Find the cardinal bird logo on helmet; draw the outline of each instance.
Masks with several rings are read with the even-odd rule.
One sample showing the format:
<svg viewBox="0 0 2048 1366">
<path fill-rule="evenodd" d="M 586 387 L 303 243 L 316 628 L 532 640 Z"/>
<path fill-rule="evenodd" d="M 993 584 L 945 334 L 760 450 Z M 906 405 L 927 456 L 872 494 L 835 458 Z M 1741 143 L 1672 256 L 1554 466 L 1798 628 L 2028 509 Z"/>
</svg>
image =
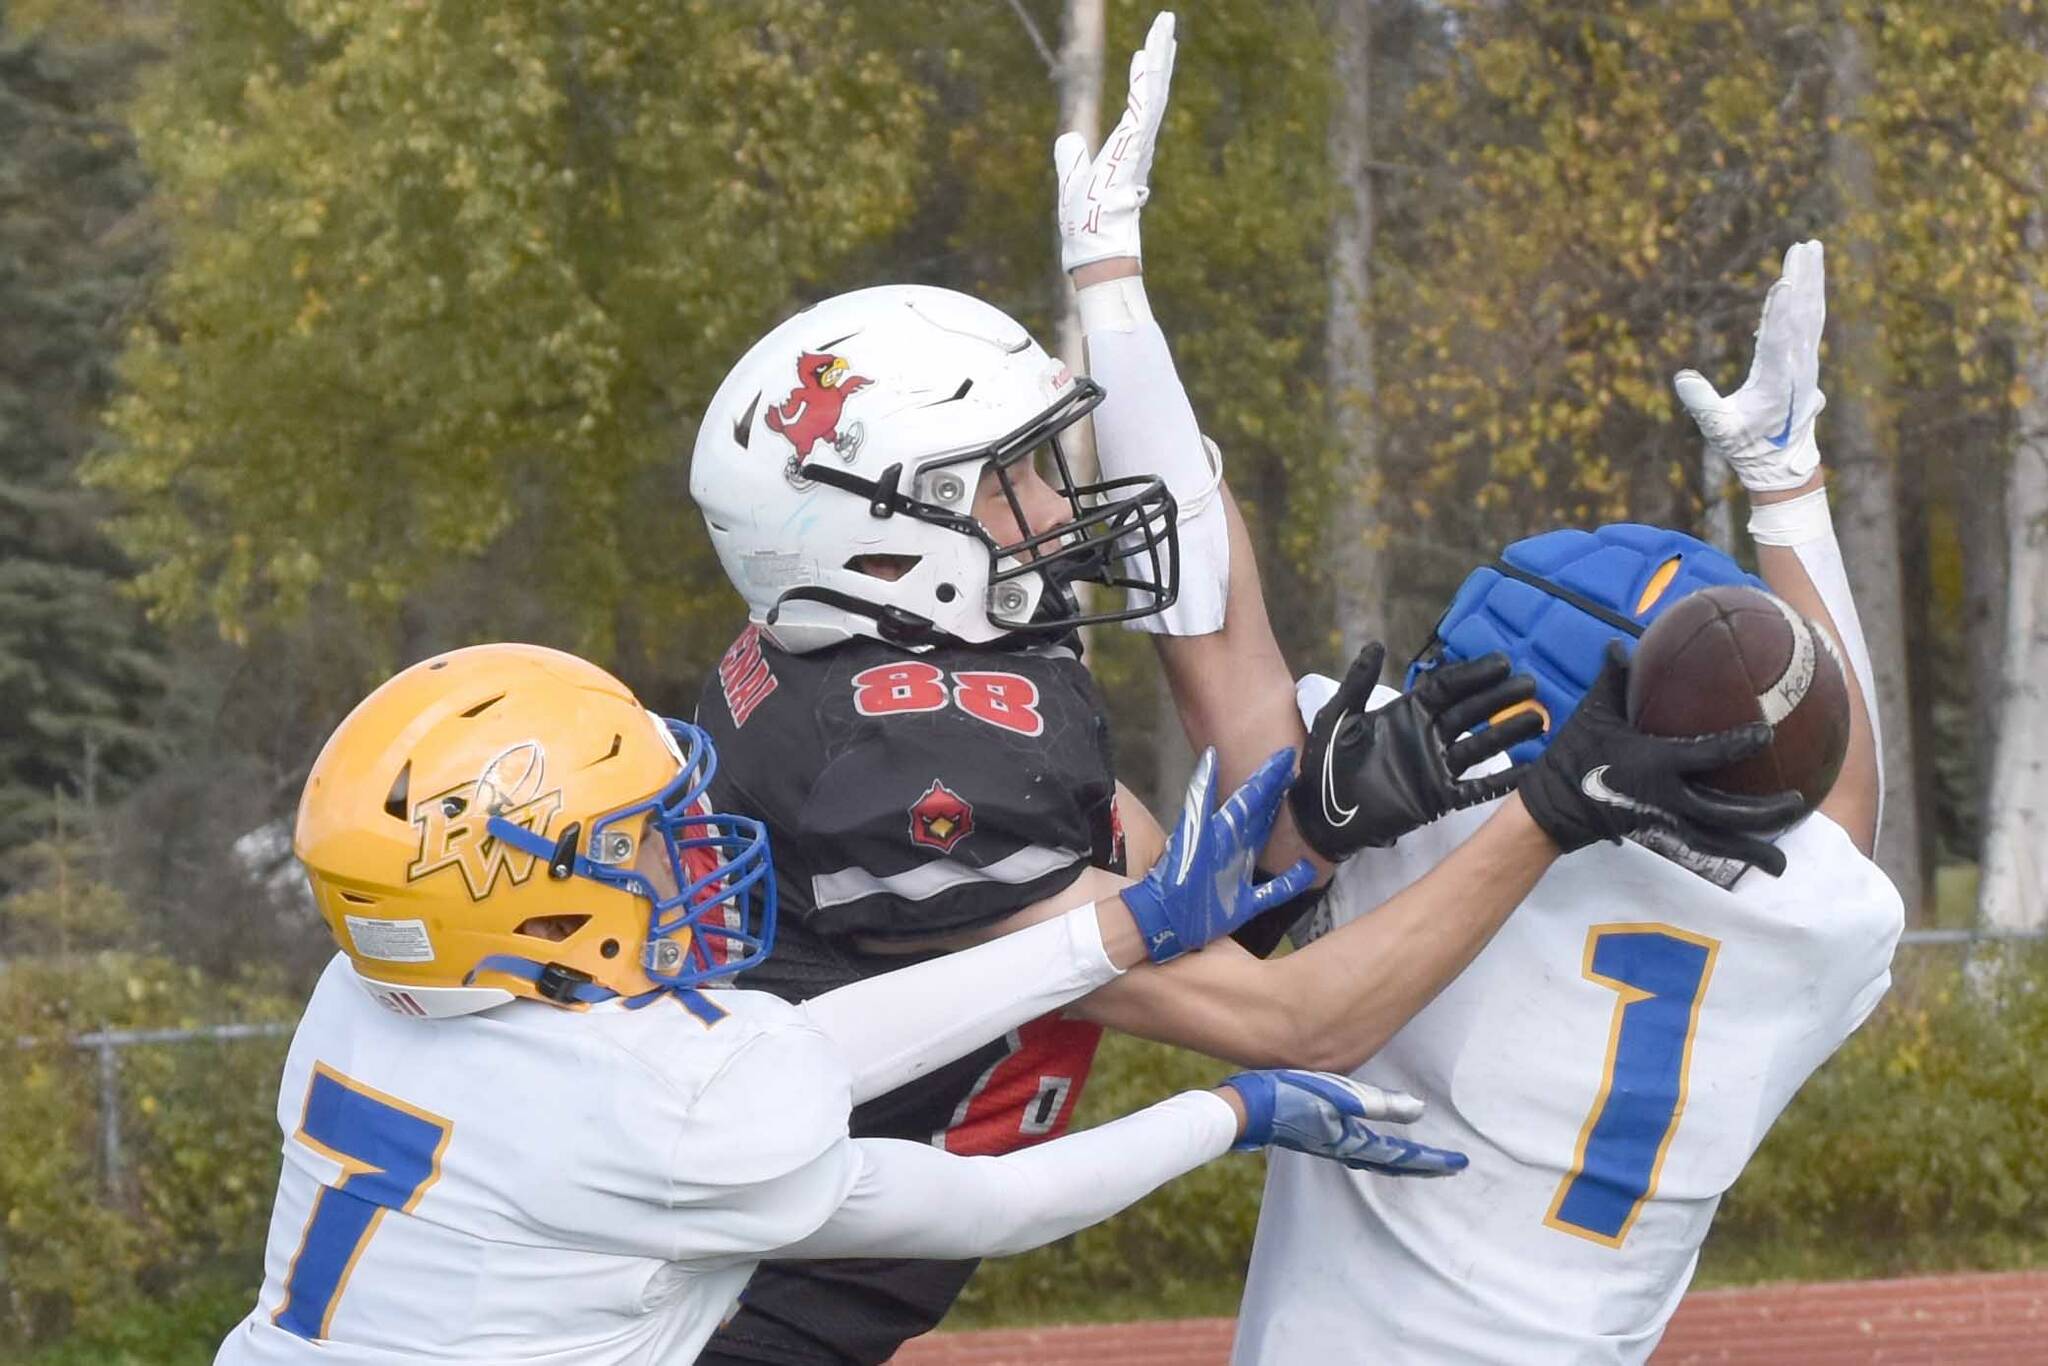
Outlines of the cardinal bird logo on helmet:
<svg viewBox="0 0 2048 1366">
<path fill-rule="evenodd" d="M 841 431 L 840 421 L 845 402 L 873 381 L 850 372 L 846 359 L 826 351 L 803 352 L 799 357 L 796 366 L 799 382 L 784 400 L 768 409 L 764 418 L 768 428 L 787 439 L 794 449 L 793 465 L 807 459 L 818 442 L 825 441 L 844 460 L 852 460 L 863 439 L 862 425 L 856 422 Z"/>
<path fill-rule="evenodd" d="M 955 792 L 935 778 L 930 786 L 909 809 L 911 839 L 913 843 L 937 849 L 948 854 L 973 831 L 973 807 Z"/>
</svg>

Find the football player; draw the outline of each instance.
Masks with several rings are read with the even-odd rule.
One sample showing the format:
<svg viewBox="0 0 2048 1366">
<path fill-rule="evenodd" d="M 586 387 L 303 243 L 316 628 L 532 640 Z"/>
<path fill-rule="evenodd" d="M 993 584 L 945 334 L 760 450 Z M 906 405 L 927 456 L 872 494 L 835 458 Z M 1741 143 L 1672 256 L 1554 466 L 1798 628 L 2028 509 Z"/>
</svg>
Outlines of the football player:
<svg viewBox="0 0 2048 1366">
<path fill-rule="evenodd" d="M 1850 749 L 1834 787 L 1815 813 L 1778 839 L 1783 875 L 1770 879 L 1685 848 L 1606 847 L 1548 876 L 1475 963 L 1355 1077 L 1432 1096 L 1443 1141 L 1466 1144 L 1491 1187 L 1485 1198 L 1420 1205 L 1272 1164 L 1233 1359 L 1241 1364 L 1336 1360 L 1361 1341 L 1382 1361 L 1640 1362 L 1649 1358 L 1688 1285 L 1717 1205 L 1799 1087 L 1869 1015 L 1884 994 L 1904 918 L 1900 897 L 1870 858 L 1878 814 L 1878 760 L 1867 656 L 1830 525 L 1813 431 L 1822 312 L 1820 244 L 1795 245 L 1766 304 L 1751 381 L 1725 403 L 1696 374 L 1679 377 L 1680 396 L 1749 489 L 1759 563 L 1769 589 L 1842 640 L 1853 678 Z M 1343 923 L 1447 853 L 1468 812 L 1349 861 L 1308 932 Z M 1704 565 L 1714 552 L 1666 546 L 1620 573 L 1579 560 L 1600 606 L 1634 609 L 1666 554 Z M 1515 658 L 1570 658 L 1548 629 L 1510 647 Z M 1304 716 L 1329 692 L 1328 682 L 1303 690 Z M 1555 533 L 1524 548 L 1566 552 Z M 1481 625 L 1485 608 L 1439 630 Z M 1559 617 L 1591 621 L 1560 598 Z"/>
<path fill-rule="evenodd" d="M 1000 310 L 949 290 L 897 285 L 838 296 L 794 316 L 752 348 L 717 390 L 699 426 L 689 482 L 721 561 L 751 617 L 708 685 L 697 715 L 725 760 L 711 793 L 716 806 L 762 820 L 772 835 L 785 919 L 774 956 L 747 973 L 745 984 L 796 1000 L 1016 928 L 1087 869 L 1150 863 L 1160 834 L 1139 805 L 1117 796 L 1101 699 L 1073 644 L 1078 625 L 1204 608 L 1179 573 L 1182 542 L 1174 496 L 1151 474 L 1079 486 L 1061 447 L 1063 431 L 1102 401 L 1102 389 L 1067 372 Z M 1104 1024 L 1248 1065 L 1357 1066 L 1464 963 L 1560 851 L 1513 799 L 1467 848 L 1377 915 L 1303 953 L 1269 963 L 1222 944 L 1025 1023 L 985 1051 L 858 1108 L 852 1130 L 966 1153 L 1004 1153 L 1057 1135 L 1070 1120 Z M 972 1272 L 972 1263 L 766 1263 L 705 1356 L 709 1362 L 875 1363 L 939 1321 Z M 1507 791 L 1512 779 L 1455 776 L 1533 729 L 1534 719 L 1458 739 L 1480 719 L 1529 695 L 1498 658 L 1443 668 L 1372 724 L 1385 743 L 1332 779 L 1344 793 L 1372 789 L 1380 818 L 1413 824 Z M 1768 823 L 1781 804 L 1714 801 L 1692 790 L 1684 777 L 1758 743 L 1757 735 L 1721 736 L 1699 748 L 1644 741 L 1617 718 L 1590 718 L 1585 747 L 1560 751 L 1559 763 L 1610 763 L 1634 803 L 1596 815 L 1603 828 L 1674 822 L 1691 828 Z M 1074 587 L 1084 582 L 1125 590 L 1130 597 L 1087 613 Z"/>
<path fill-rule="evenodd" d="M 699 730 L 646 712 L 624 685 L 587 661 L 540 647 L 494 644 L 417 663 L 374 692 L 338 728 L 311 769 L 294 842 L 339 949 L 297 1025 L 278 1097 L 285 1152 L 257 1309 L 224 1340 L 217 1362 L 380 1364 L 432 1361 L 674 1363 L 692 1361 L 761 1256 L 979 1256 L 1021 1250 L 1077 1230 L 1227 1149 L 1289 1144 L 1387 1174 L 1448 1175 L 1463 1158 L 1373 1131 L 1372 1121 L 1414 1119 L 1420 1104 L 1313 1072 L 1252 1071 L 1024 1154 L 972 1162 L 922 1144 L 848 1138 L 848 1110 L 1145 961 L 1197 946 L 1301 887 L 1299 875 L 1251 885 L 1251 858 L 1277 811 L 1284 761 L 1211 813 L 1214 763 L 1201 765 L 1162 865 L 1118 895 L 1095 880 L 1068 888 L 1059 914 L 1028 932 L 793 1005 L 753 991 L 708 988 L 769 951 L 777 892 L 760 824 L 706 807 L 717 756 Z"/>
<path fill-rule="evenodd" d="M 1884 992 L 1903 917 L 1899 897 L 1870 859 L 1880 797 L 1868 658 L 1829 522 L 1814 430 L 1823 299 L 1820 244 L 1798 244 L 1767 299 L 1750 380 L 1726 400 L 1690 370 L 1677 377 L 1679 397 L 1752 494 L 1751 530 L 1767 586 L 1842 642 L 1854 682 L 1849 756 L 1820 809 L 1764 850 L 1681 837 L 1599 846 L 1549 872 L 1472 964 L 1354 1076 L 1434 1096 L 1434 1121 L 1473 1155 L 1474 1177 L 1432 1202 L 1319 1175 L 1278 1155 L 1270 1173 L 1234 1354 L 1239 1363 L 1394 1361 L 1624 1362 L 1646 1359 L 1685 1290 L 1716 1205 L 1798 1087 L 1868 1015 Z M 1350 772 L 1377 743 L 1374 708 L 1401 705 L 1399 693 L 1375 686 L 1382 658 L 1369 647 L 1343 683 L 1304 679 L 1298 719 L 1260 597 L 1249 545 L 1143 298 L 1135 226 L 1157 115 L 1093 160 L 1071 139 L 1055 149 L 1070 265 L 1077 265 L 1091 366 L 1114 396 L 1096 421 L 1105 472 L 1163 472 L 1176 495 L 1210 497 L 1222 554 L 1182 566 L 1228 608 L 1159 643 L 1191 735 L 1221 744 L 1228 769 L 1308 731 L 1303 771 Z M 1587 712 L 1622 708 L 1620 649 L 1691 586 L 1739 577 L 1734 565 L 1691 538 L 1629 526 L 1533 537 L 1467 581 L 1410 683 L 1482 645 L 1545 675 L 1546 752 L 1517 795 L 1562 844 L 1578 837 L 1552 810 L 1551 757 Z M 1375 905 L 1431 871 L 1487 815 L 1478 807 L 1417 831 L 1377 818 L 1371 792 L 1296 786 L 1281 839 L 1358 855 L 1341 864 L 1304 938 L 1339 934 L 1377 917 Z M 1171 17 L 1153 35 L 1151 71 L 1170 70 Z M 1184 434 L 1177 444 L 1134 439 L 1136 424 Z M 1149 406 L 1117 412 L 1127 394 Z"/>
</svg>

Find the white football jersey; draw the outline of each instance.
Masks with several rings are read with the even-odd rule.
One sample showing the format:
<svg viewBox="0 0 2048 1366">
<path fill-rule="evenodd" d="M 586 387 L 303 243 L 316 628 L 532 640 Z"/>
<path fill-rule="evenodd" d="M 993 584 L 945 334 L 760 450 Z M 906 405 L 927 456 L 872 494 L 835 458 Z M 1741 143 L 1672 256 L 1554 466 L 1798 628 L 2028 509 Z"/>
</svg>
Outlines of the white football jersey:
<svg viewBox="0 0 2048 1366">
<path fill-rule="evenodd" d="M 846 1129 L 851 1096 L 844 1067 L 820 1034 L 785 1003 L 755 991 L 703 992 L 697 1014 L 671 996 L 634 1011 L 614 1002 L 577 1013 L 522 999 L 475 1015 L 425 1021 L 393 1014 L 371 1000 L 338 954 L 316 988 L 290 1048 L 278 1102 L 285 1152 L 257 1309 L 224 1341 L 217 1364 L 320 1362 L 356 1366 L 419 1361 L 678 1364 L 692 1360 L 737 1297 L 759 1255 L 813 1233 L 843 1201 L 860 1166 Z"/>
<path fill-rule="evenodd" d="M 1284 1152 L 1273 1153 L 1233 1358 L 1235 1366 L 1475 1362 L 1552 1363 L 1640 1362 L 1650 1354 L 1686 1288 L 1716 1206 L 1797 1089 L 1869 1014 L 1885 991 L 1904 915 L 1896 890 L 1836 824 L 1816 814 L 1779 840 L 1788 864 L 1782 879 L 1751 871 L 1726 891 L 1634 844 L 1598 845 L 1558 861 L 1470 966 L 1355 1076 L 1429 1101 L 1414 1138 L 1468 1152 L 1471 1167 L 1447 1181 L 1388 1180 Z M 1342 865 L 1310 928 L 1318 933 L 1367 913 L 1431 869 L 1485 821 L 1491 806 L 1457 814 Z"/>
</svg>

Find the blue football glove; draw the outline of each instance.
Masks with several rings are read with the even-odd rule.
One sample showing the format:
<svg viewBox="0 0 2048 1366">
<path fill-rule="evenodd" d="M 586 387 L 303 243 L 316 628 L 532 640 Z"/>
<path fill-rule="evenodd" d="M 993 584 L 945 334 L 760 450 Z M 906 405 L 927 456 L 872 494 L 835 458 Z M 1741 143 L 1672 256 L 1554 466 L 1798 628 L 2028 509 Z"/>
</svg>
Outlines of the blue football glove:
<svg viewBox="0 0 2048 1366">
<path fill-rule="evenodd" d="M 1365 1121 L 1411 1122 L 1422 1115 L 1424 1102 L 1401 1092 L 1390 1093 L 1339 1075 L 1293 1069 L 1273 1069 L 1240 1073 L 1224 1081 L 1242 1095 L 1249 1119 L 1235 1150 L 1281 1147 L 1340 1162 L 1345 1166 L 1389 1176 L 1446 1176 L 1464 1169 L 1469 1162 L 1465 1154 L 1375 1132 Z"/>
<path fill-rule="evenodd" d="M 1304 859 L 1270 881 L 1254 885 L 1254 861 L 1269 837 L 1293 769 L 1293 750 L 1283 750 L 1270 757 L 1215 813 L 1216 751 L 1206 749 L 1191 778 L 1181 816 L 1168 841 L 1164 855 L 1141 880 L 1121 892 L 1154 963 L 1162 963 L 1199 948 L 1302 893 L 1314 879 L 1313 867 Z"/>
</svg>

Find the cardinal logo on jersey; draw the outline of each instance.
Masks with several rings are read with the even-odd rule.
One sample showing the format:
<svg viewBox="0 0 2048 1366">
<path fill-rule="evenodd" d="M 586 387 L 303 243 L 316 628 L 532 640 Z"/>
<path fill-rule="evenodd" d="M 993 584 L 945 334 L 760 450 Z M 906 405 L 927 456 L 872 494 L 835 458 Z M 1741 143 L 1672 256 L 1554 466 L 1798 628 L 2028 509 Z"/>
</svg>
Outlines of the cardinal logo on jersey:
<svg viewBox="0 0 2048 1366">
<path fill-rule="evenodd" d="M 851 460 L 860 447 L 864 431 L 858 422 L 839 430 L 843 407 L 850 397 L 873 382 L 850 372 L 845 358 L 821 351 L 802 353 L 797 362 L 798 384 L 783 401 L 768 409 L 764 419 L 767 426 L 792 444 L 797 463 L 809 457 L 816 443 L 824 440 L 843 460 Z"/>
<path fill-rule="evenodd" d="M 513 886 L 525 881 L 538 861 L 535 856 L 511 848 L 488 834 L 488 820 L 496 814 L 535 834 L 543 835 L 563 804 L 560 787 L 543 793 L 547 757 L 539 743 L 528 741 L 507 748 L 487 764 L 478 778 L 415 804 L 411 818 L 419 836 L 418 854 L 406 870 L 410 882 L 452 866 L 460 870 L 472 900 L 481 900 L 491 892 L 501 874 L 508 875 Z"/>
<path fill-rule="evenodd" d="M 973 831 L 973 807 L 936 778 L 909 810 L 911 839 L 914 843 L 949 853 Z"/>
</svg>

